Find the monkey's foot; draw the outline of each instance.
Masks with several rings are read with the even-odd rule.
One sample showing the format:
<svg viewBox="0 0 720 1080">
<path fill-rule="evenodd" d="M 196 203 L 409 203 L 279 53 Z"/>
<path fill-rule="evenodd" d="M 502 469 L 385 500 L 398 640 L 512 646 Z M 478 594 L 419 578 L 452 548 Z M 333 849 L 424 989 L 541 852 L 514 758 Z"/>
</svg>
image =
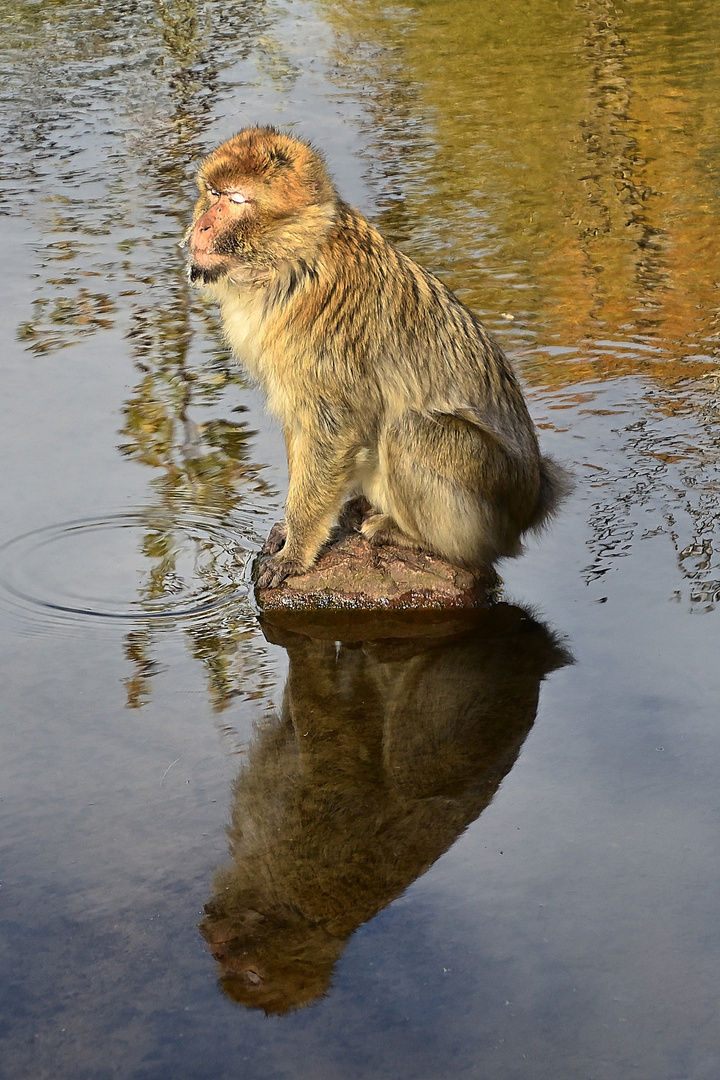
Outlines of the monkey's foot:
<svg viewBox="0 0 720 1080">
<path fill-rule="evenodd" d="M 422 546 L 401 530 L 391 516 L 378 513 L 374 513 L 365 517 L 360 530 L 363 536 L 374 545 L 392 545 L 419 552 L 425 550 Z"/>
<path fill-rule="evenodd" d="M 347 501 L 342 508 L 338 520 L 338 531 L 339 535 L 349 532 L 360 532 L 364 521 L 371 510 L 370 504 L 364 496 L 356 496 Z"/>
<path fill-rule="evenodd" d="M 287 531 L 285 521 L 275 523 L 271 529 L 265 541 L 261 550 L 261 555 L 273 555 L 280 551 L 285 544 Z"/>
</svg>

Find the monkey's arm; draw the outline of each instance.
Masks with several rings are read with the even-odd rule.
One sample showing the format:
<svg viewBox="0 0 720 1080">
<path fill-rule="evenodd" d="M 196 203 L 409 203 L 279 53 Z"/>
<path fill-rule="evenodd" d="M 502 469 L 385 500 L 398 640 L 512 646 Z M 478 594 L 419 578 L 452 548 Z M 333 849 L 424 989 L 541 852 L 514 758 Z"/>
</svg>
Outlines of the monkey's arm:
<svg viewBox="0 0 720 1080">
<path fill-rule="evenodd" d="M 285 435 L 289 459 L 290 479 L 286 507 L 285 528 L 286 534 L 284 546 L 264 565 L 256 582 L 259 588 L 275 588 L 287 577 L 303 572 L 311 566 L 323 544 L 327 541 L 343 501 L 351 486 L 357 451 L 357 440 L 333 434 L 332 438 L 319 436 L 316 432 L 301 431 Z"/>
<path fill-rule="evenodd" d="M 261 555 L 274 555 L 284 546 L 286 539 L 287 532 L 285 520 L 274 524 L 269 533 L 265 541 L 261 550 Z M 292 477 L 293 467 L 293 453 L 294 435 L 290 428 L 284 427 L 284 436 L 289 477 Z"/>
</svg>

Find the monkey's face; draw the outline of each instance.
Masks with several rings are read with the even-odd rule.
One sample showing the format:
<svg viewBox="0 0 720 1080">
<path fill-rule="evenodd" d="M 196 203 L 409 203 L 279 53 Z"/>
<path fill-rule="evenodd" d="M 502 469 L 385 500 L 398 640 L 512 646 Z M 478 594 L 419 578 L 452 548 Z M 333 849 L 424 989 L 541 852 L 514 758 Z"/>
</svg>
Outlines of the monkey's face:
<svg viewBox="0 0 720 1080">
<path fill-rule="evenodd" d="M 207 284 L 218 280 L 229 272 L 235 262 L 242 257 L 243 241 L 257 212 L 257 205 L 246 185 L 242 187 L 234 185 L 222 190 L 209 185 L 196 204 L 196 219 L 189 238 L 190 248 L 189 274 L 192 281 L 200 280 Z"/>
<path fill-rule="evenodd" d="M 198 175 L 199 196 L 188 238 L 190 250 L 189 271 L 191 280 L 212 283 L 238 271 L 260 271 L 275 267 L 285 258 L 292 257 L 292 242 L 299 242 L 300 233 L 294 228 L 312 209 L 335 202 L 336 196 L 320 156 L 304 142 L 281 134 L 270 128 L 252 128 L 241 132 L 220 146 L 202 162 Z"/>
<path fill-rule="evenodd" d="M 345 945 L 345 939 L 333 937 L 328 931 L 299 915 L 291 918 L 270 911 L 265 915 L 255 910 L 235 910 L 230 918 L 216 901 L 211 901 L 206 907 L 207 915 L 199 928 L 219 966 L 219 979 L 222 989 L 232 1000 L 247 1007 L 264 1009 L 266 1013 L 280 1014 L 305 1006 L 323 995 L 328 989 L 333 968 Z"/>
</svg>

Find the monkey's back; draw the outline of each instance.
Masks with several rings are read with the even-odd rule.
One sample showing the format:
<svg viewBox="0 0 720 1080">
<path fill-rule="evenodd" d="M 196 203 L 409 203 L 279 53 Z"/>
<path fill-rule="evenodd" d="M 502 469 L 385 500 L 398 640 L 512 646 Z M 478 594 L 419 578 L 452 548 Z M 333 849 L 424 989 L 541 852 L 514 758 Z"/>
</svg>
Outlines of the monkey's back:
<svg viewBox="0 0 720 1080">
<path fill-rule="evenodd" d="M 278 267 L 265 289 L 263 308 L 272 329 L 256 338 L 260 347 L 254 372 L 267 391 L 271 409 L 282 414 L 282 386 L 291 396 L 322 405 L 323 392 L 353 412 L 361 396 L 363 413 L 372 412 L 375 418 L 392 418 L 409 409 L 428 415 L 459 415 L 499 438 L 509 450 L 537 456 L 537 440 L 520 388 L 504 353 L 475 316 L 439 280 L 396 249 L 358 212 L 340 201 L 333 226 L 312 254 Z"/>
</svg>

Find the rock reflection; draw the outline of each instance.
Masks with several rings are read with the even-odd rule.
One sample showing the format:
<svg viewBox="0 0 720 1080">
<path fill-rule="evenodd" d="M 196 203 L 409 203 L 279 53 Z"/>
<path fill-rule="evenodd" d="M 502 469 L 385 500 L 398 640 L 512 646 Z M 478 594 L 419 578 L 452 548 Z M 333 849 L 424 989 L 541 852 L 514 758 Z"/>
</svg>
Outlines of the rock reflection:
<svg viewBox="0 0 720 1080">
<path fill-rule="evenodd" d="M 382 910 L 440 857 L 488 804 L 515 761 L 535 718 L 541 680 L 571 659 L 548 629 L 521 609 L 501 603 L 488 611 L 458 614 L 449 621 L 412 627 L 374 625 L 364 641 L 335 641 L 347 632 L 308 628 L 313 637 L 265 624 L 265 636 L 286 648 L 290 662 L 281 716 L 263 726 L 237 781 L 229 835 L 232 863 L 219 873 L 201 930 L 219 964 L 221 989 L 237 1003 L 279 1014 L 307 1005 L 327 992 L 335 965 L 354 930 Z"/>
</svg>

